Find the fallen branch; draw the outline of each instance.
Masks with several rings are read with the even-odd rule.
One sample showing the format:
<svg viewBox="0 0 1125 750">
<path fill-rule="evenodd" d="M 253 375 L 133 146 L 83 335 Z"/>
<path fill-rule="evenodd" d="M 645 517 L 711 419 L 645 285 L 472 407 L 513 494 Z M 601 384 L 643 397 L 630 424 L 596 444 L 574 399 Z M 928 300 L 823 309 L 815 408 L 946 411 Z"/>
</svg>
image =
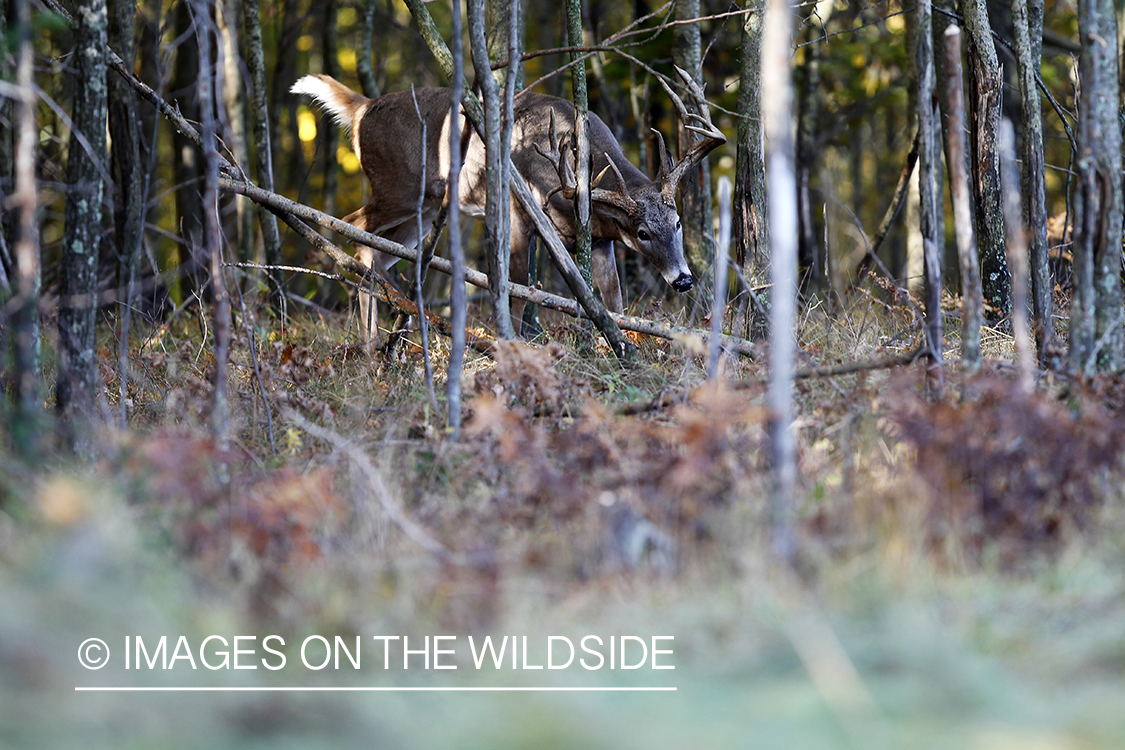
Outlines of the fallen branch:
<svg viewBox="0 0 1125 750">
<path fill-rule="evenodd" d="M 411 540 L 443 561 L 461 565 L 466 564 L 463 556 L 455 554 L 435 539 L 423 528 L 407 516 L 404 508 L 392 496 L 385 481 L 368 456 L 350 441 L 333 431 L 313 424 L 296 412 L 287 411 L 285 416 L 298 427 L 313 436 L 329 443 L 337 450 L 345 454 L 367 479 L 368 485 L 386 514 Z"/>
<path fill-rule="evenodd" d="M 795 370 L 793 378 L 798 379 L 827 378 L 843 375 L 909 365 L 928 352 L 924 346 L 909 353 L 887 358 L 867 360 L 825 367 L 817 367 Z M 626 416 L 642 414 L 663 409 L 675 404 L 689 400 L 702 388 L 715 387 L 714 383 L 705 382 L 689 388 L 663 392 L 659 394 L 650 401 L 642 403 L 634 402 L 619 408 L 616 414 Z M 724 383 L 723 386 L 732 390 L 745 390 L 764 389 L 767 381 L 763 378 L 746 378 Z"/>
<path fill-rule="evenodd" d="M 220 178 L 220 189 L 243 195 L 276 211 L 284 219 L 288 215 L 328 228 L 354 243 L 369 246 L 381 252 L 413 262 L 419 260 L 417 251 L 360 229 L 322 212 L 246 182 Z M 706 330 L 667 326 L 641 317 L 610 313 L 611 318 L 620 328 L 683 343 L 697 339 L 703 342 L 709 341 L 710 333 Z M 581 309 L 576 301 L 522 285 L 511 283 L 510 295 L 574 317 L 580 317 Z M 310 239 L 313 243 L 327 243 L 322 247 L 341 268 L 360 274 L 366 273 L 367 268 L 362 263 L 305 226 L 308 231 L 320 240 Z M 722 346 L 729 351 L 754 358 L 760 348 L 752 342 L 738 337 L 722 335 Z M 487 290 L 488 282 L 486 274 L 466 268 L 465 280 L 469 283 Z M 450 261 L 435 256 L 428 267 L 449 275 L 452 270 Z"/>
</svg>

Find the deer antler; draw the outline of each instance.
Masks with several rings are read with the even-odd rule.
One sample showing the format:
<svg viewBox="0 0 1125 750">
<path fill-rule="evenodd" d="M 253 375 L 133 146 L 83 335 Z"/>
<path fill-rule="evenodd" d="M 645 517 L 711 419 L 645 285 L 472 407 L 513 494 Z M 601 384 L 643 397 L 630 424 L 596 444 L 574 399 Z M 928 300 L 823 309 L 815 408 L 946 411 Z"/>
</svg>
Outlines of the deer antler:
<svg viewBox="0 0 1125 750">
<path fill-rule="evenodd" d="M 544 208 L 555 193 L 561 193 L 565 199 L 573 199 L 577 188 L 576 177 L 564 152 L 570 143 L 573 132 L 568 132 L 560 142 L 558 138 L 553 109 L 550 114 L 550 127 L 549 131 L 550 149 L 545 149 L 537 143 L 533 144 L 537 152 L 551 162 L 559 176 L 560 185 L 551 190 L 544 200 Z M 632 217 L 639 216 L 641 212 L 638 204 L 630 197 L 622 174 L 610 156 L 606 152 L 607 166 L 592 181 L 593 187 L 598 184 L 607 171 L 612 170 L 616 178 L 618 186 L 617 191 L 594 187 L 590 190 L 590 201 L 613 205 Z"/>
<path fill-rule="evenodd" d="M 543 203 L 544 209 L 555 193 L 561 192 L 565 199 L 573 199 L 576 191 L 576 179 L 573 171 L 563 152 L 571 136 L 569 132 L 565 135 L 561 144 L 558 138 L 553 107 L 550 111 L 550 123 L 549 128 L 550 150 L 545 149 L 537 143 L 532 144 L 536 151 L 554 166 L 560 180 L 560 185 L 551 190 L 545 198 Z"/>
<path fill-rule="evenodd" d="M 673 67 L 680 78 L 698 112 L 689 112 L 683 101 L 671 88 L 663 78 L 658 79 L 675 106 L 686 129 L 702 136 L 701 140 L 693 144 L 679 161 L 669 170 L 667 166 L 667 155 L 663 137 L 658 131 L 659 169 L 657 180 L 660 184 L 662 193 L 670 197 L 674 196 L 678 183 L 687 172 L 695 167 L 713 150 L 727 141 L 725 135 L 712 123 L 703 88 L 685 71 L 677 66 Z"/>
</svg>

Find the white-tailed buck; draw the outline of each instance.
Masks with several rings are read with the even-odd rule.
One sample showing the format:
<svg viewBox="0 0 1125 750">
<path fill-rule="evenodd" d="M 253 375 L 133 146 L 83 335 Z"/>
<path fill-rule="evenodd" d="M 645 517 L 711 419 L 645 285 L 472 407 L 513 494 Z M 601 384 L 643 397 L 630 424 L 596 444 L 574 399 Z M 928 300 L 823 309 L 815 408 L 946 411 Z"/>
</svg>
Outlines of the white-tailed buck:
<svg viewBox="0 0 1125 750">
<path fill-rule="evenodd" d="M 680 98 L 664 84 L 687 128 L 703 137 L 670 167 L 662 137 L 656 132 L 659 149 L 658 173 L 653 180 L 627 160 L 608 127 L 594 113 L 589 116 L 592 187 L 593 276 L 608 309 L 619 313 L 624 308 L 612 242 L 619 241 L 648 259 L 672 287 L 681 293 L 693 288 L 693 278 L 684 257 L 682 230 L 674 195 L 681 178 L 727 139 L 712 123 L 701 88 L 686 73 L 677 69 L 698 112 L 689 112 Z M 343 219 L 350 224 L 412 248 L 419 243 L 417 209 L 421 178 L 421 129 L 412 92 L 397 92 L 370 100 L 326 75 L 308 75 L 295 82 L 291 92 L 311 96 L 350 133 L 353 148 L 372 186 L 370 203 Z M 572 199 L 575 187 L 573 157 L 566 156 L 575 114 L 571 101 L 527 91 L 515 98 L 511 158 L 570 250 L 574 250 L 576 222 Z M 417 107 L 428 126 L 422 225 L 428 229 L 445 199 L 449 169 L 450 90 L 436 88 L 416 89 Z M 483 216 L 486 197 L 484 144 L 474 132 L 466 150 L 459 188 L 462 211 L 477 217 Z M 526 284 L 528 273 L 528 245 L 535 232 L 531 219 L 512 197 L 510 280 Z M 376 252 L 360 246 L 357 253 L 366 264 L 374 263 Z M 611 171 L 614 188 L 600 186 Z M 567 130 L 561 142 L 555 130 L 561 125 Z M 384 269 L 397 259 L 384 255 Z"/>
</svg>

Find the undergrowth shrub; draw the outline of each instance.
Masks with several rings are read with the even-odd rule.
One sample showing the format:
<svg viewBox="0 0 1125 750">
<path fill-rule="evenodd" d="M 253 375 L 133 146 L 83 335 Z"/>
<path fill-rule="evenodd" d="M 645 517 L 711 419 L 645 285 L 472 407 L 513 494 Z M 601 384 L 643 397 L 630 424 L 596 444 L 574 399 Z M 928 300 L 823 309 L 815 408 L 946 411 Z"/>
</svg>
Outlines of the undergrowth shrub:
<svg viewBox="0 0 1125 750">
<path fill-rule="evenodd" d="M 925 536 L 934 550 L 962 551 L 977 559 L 993 542 L 1003 564 L 1014 564 L 1030 550 L 1053 551 L 1070 531 L 1084 528 L 1111 491 L 1110 476 L 1120 465 L 1125 439 L 1125 420 L 1107 411 L 1097 398 L 1082 398 L 1074 410 L 1044 391 L 1025 392 L 1010 380 L 993 375 L 982 375 L 967 381 L 963 401 L 926 402 L 913 388 L 893 387 L 889 396 L 892 431 L 915 448 L 917 470 L 931 490 Z"/>
</svg>

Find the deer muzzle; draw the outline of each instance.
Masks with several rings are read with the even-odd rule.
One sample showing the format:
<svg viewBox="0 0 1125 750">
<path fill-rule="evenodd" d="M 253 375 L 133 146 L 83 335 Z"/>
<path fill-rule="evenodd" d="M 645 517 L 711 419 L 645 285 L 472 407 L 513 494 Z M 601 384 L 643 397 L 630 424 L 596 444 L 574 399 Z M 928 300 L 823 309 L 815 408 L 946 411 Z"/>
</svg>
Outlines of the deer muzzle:
<svg viewBox="0 0 1125 750">
<path fill-rule="evenodd" d="M 675 280 L 671 282 L 671 286 L 678 292 L 682 293 L 691 290 L 693 286 L 693 277 L 688 273 L 681 273 Z"/>
</svg>

